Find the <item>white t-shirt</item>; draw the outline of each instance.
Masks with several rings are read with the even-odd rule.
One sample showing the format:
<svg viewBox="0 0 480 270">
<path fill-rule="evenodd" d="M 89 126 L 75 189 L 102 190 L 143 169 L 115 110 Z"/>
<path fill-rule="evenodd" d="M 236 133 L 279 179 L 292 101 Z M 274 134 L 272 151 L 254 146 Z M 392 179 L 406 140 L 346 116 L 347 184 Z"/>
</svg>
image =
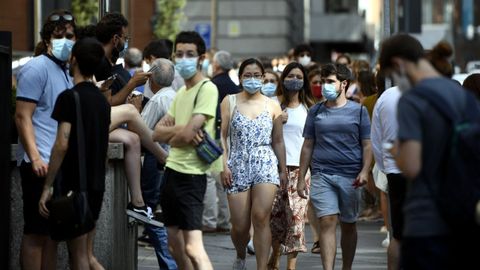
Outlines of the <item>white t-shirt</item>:
<svg viewBox="0 0 480 270">
<path fill-rule="evenodd" d="M 373 154 L 377 165 L 380 171 L 384 172 L 386 174 L 398 174 L 400 172 L 393 157 L 389 151 L 383 148 L 383 143 L 390 142 L 397 139 L 398 126 L 397 115 L 397 108 L 398 102 L 401 96 L 401 91 L 395 86 L 384 91 L 384 93 L 378 98 L 373 111 L 371 129 L 371 141 Z"/>
<path fill-rule="evenodd" d="M 299 166 L 301 149 L 304 141 L 303 135 L 303 131 L 305 123 L 307 116 L 307 108 L 302 104 L 294 108 L 286 108 L 288 114 L 288 118 L 287 122 L 283 126 L 283 132 L 284 140 L 286 151 L 286 166 Z"/>
</svg>

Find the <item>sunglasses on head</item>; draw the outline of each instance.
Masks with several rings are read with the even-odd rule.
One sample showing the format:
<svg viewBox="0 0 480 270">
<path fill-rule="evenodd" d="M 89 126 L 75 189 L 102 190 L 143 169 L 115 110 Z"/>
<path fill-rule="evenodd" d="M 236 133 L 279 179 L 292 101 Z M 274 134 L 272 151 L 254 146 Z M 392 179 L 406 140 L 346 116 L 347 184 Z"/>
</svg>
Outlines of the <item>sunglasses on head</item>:
<svg viewBox="0 0 480 270">
<path fill-rule="evenodd" d="M 66 21 L 73 21 L 73 16 L 70 14 L 61 14 L 63 15 L 57 14 L 53 14 L 49 17 L 49 21 L 58 21 L 62 19 Z"/>
</svg>

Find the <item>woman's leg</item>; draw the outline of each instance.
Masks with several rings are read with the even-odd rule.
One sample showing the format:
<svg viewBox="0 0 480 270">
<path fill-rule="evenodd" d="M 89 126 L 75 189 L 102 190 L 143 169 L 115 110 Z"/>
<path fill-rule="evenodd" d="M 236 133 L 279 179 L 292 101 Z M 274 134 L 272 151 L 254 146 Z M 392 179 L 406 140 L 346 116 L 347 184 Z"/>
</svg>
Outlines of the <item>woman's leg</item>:
<svg viewBox="0 0 480 270">
<path fill-rule="evenodd" d="M 250 214 L 251 216 L 251 192 L 252 191 L 248 190 L 240 193 L 232 194 L 228 194 L 228 200 L 231 217 L 231 226 L 232 224 L 231 235 L 232 241 L 235 247 L 237 255 L 237 258 L 245 259 L 246 255 L 246 247 L 250 237 L 249 234 L 251 223 Z"/>
<path fill-rule="evenodd" d="M 276 240 L 272 240 L 272 251 L 268 264 L 268 268 L 269 270 L 274 269 L 278 269 L 280 264 L 280 259 L 281 253 L 280 246 L 281 248 L 280 242 Z"/>
<path fill-rule="evenodd" d="M 69 252 L 71 256 L 71 264 L 72 270 L 90 270 L 87 247 L 87 233 L 77 237 L 73 239 L 67 241 L 67 245 Z"/>
<path fill-rule="evenodd" d="M 87 250 L 88 254 L 89 264 L 91 270 L 104 270 L 103 266 L 99 263 L 93 253 L 94 243 L 94 238 L 96 230 L 96 228 L 95 228 L 87 234 Z"/>
<path fill-rule="evenodd" d="M 292 270 L 296 269 L 296 264 L 298 253 L 299 252 L 293 252 L 289 254 L 288 253 L 287 262 L 287 270 Z"/>
<path fill-rule="evenodd" d="M 141 156 L 140 141 L 138 135 L 126 129 L 119 128 L 110 132 L 109 137 L 109 142 L 119 142 L 124 144 L 125 150 L 124 157 L 125 167 L 125 171 L 128 183 L 130 189 L 131 201 L 135 207 L 140 207 L 145 205 L 143 199 L 141 191 L 140 177 L 141 173 Z"/>
<path fill-rule="evenodd" d="M 266 270 L 267 268 L 268 258 L 271 242 L 270 217 L 273 203 L 277 188 L 275 185 L 264 183 L 255 185 L 252 189 L 252 206 L 251 211 L 252 221 L 254 228 L 254 239 L 255 253 L 257 261 L 257 270 Z"/>
<path fill-rule="evenodd" d="M 129 130 L 137 134 L 139 137 L 142 145 L 150 151 L 156 158 L 160 163 L 164 164 L 167 154 L 159 145 L 159 144 L 153 141 L 152 136 L 153 131 L 148 128 L 141 116 L 133 105 L 129 104 L 125 104 L 121 105 L 112 107 L 111 114 L 111 120 L 110 131 L 116 128 L 121 124 L 126 123 Z"/>
</svg>

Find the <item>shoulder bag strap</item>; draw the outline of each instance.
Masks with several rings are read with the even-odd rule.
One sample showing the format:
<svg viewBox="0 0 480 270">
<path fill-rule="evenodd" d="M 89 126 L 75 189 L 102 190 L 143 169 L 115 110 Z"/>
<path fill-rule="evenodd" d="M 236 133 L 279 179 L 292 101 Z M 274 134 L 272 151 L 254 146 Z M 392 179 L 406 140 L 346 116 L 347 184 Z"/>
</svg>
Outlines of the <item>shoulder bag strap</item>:
<svg viewBox="0 0 480 270">
<path fill-rule="evenodd" d="M 205 82 L 204 80 L 200 86 L 199 90 L 197 91 L 194 101 L 193 105 L 194 104 L 192 111 L 192 113 L 195 108 L 198 96 L 198 95 L 204 84 L 207 84 L 205 83 L 209 82 L 209 80 L 205 80 Z"/>
<path fill-rule="evenodd" d="M 86 159 L 85 150 L 84 131 L 83 124 L 83 120 L 81 110 L 79 94 L 74 90 L 72 90 L 74 94 L 76 107 L 77 123 L 77 143 L 78 147 L 79 179 L 79 183 L 80 191 L 86 192 L 86 172 L 85 157 Z"/>
</svg>

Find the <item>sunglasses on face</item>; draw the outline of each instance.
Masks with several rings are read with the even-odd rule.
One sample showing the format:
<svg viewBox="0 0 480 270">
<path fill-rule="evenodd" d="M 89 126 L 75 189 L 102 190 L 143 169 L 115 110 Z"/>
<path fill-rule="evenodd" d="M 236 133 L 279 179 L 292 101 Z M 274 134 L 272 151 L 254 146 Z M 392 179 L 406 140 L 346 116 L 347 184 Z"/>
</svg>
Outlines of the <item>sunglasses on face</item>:
<svg viewBox="0 0 480 270">
<path fill-rule="evenodd" d="M 73 16 L 70 14 L 61 14 L 63 15 L 57 14 L 53 14 L 49 17 L 49 21 L 58 21 L 62 19 L 66 21 L 73 21 Z"/>
</svg>

